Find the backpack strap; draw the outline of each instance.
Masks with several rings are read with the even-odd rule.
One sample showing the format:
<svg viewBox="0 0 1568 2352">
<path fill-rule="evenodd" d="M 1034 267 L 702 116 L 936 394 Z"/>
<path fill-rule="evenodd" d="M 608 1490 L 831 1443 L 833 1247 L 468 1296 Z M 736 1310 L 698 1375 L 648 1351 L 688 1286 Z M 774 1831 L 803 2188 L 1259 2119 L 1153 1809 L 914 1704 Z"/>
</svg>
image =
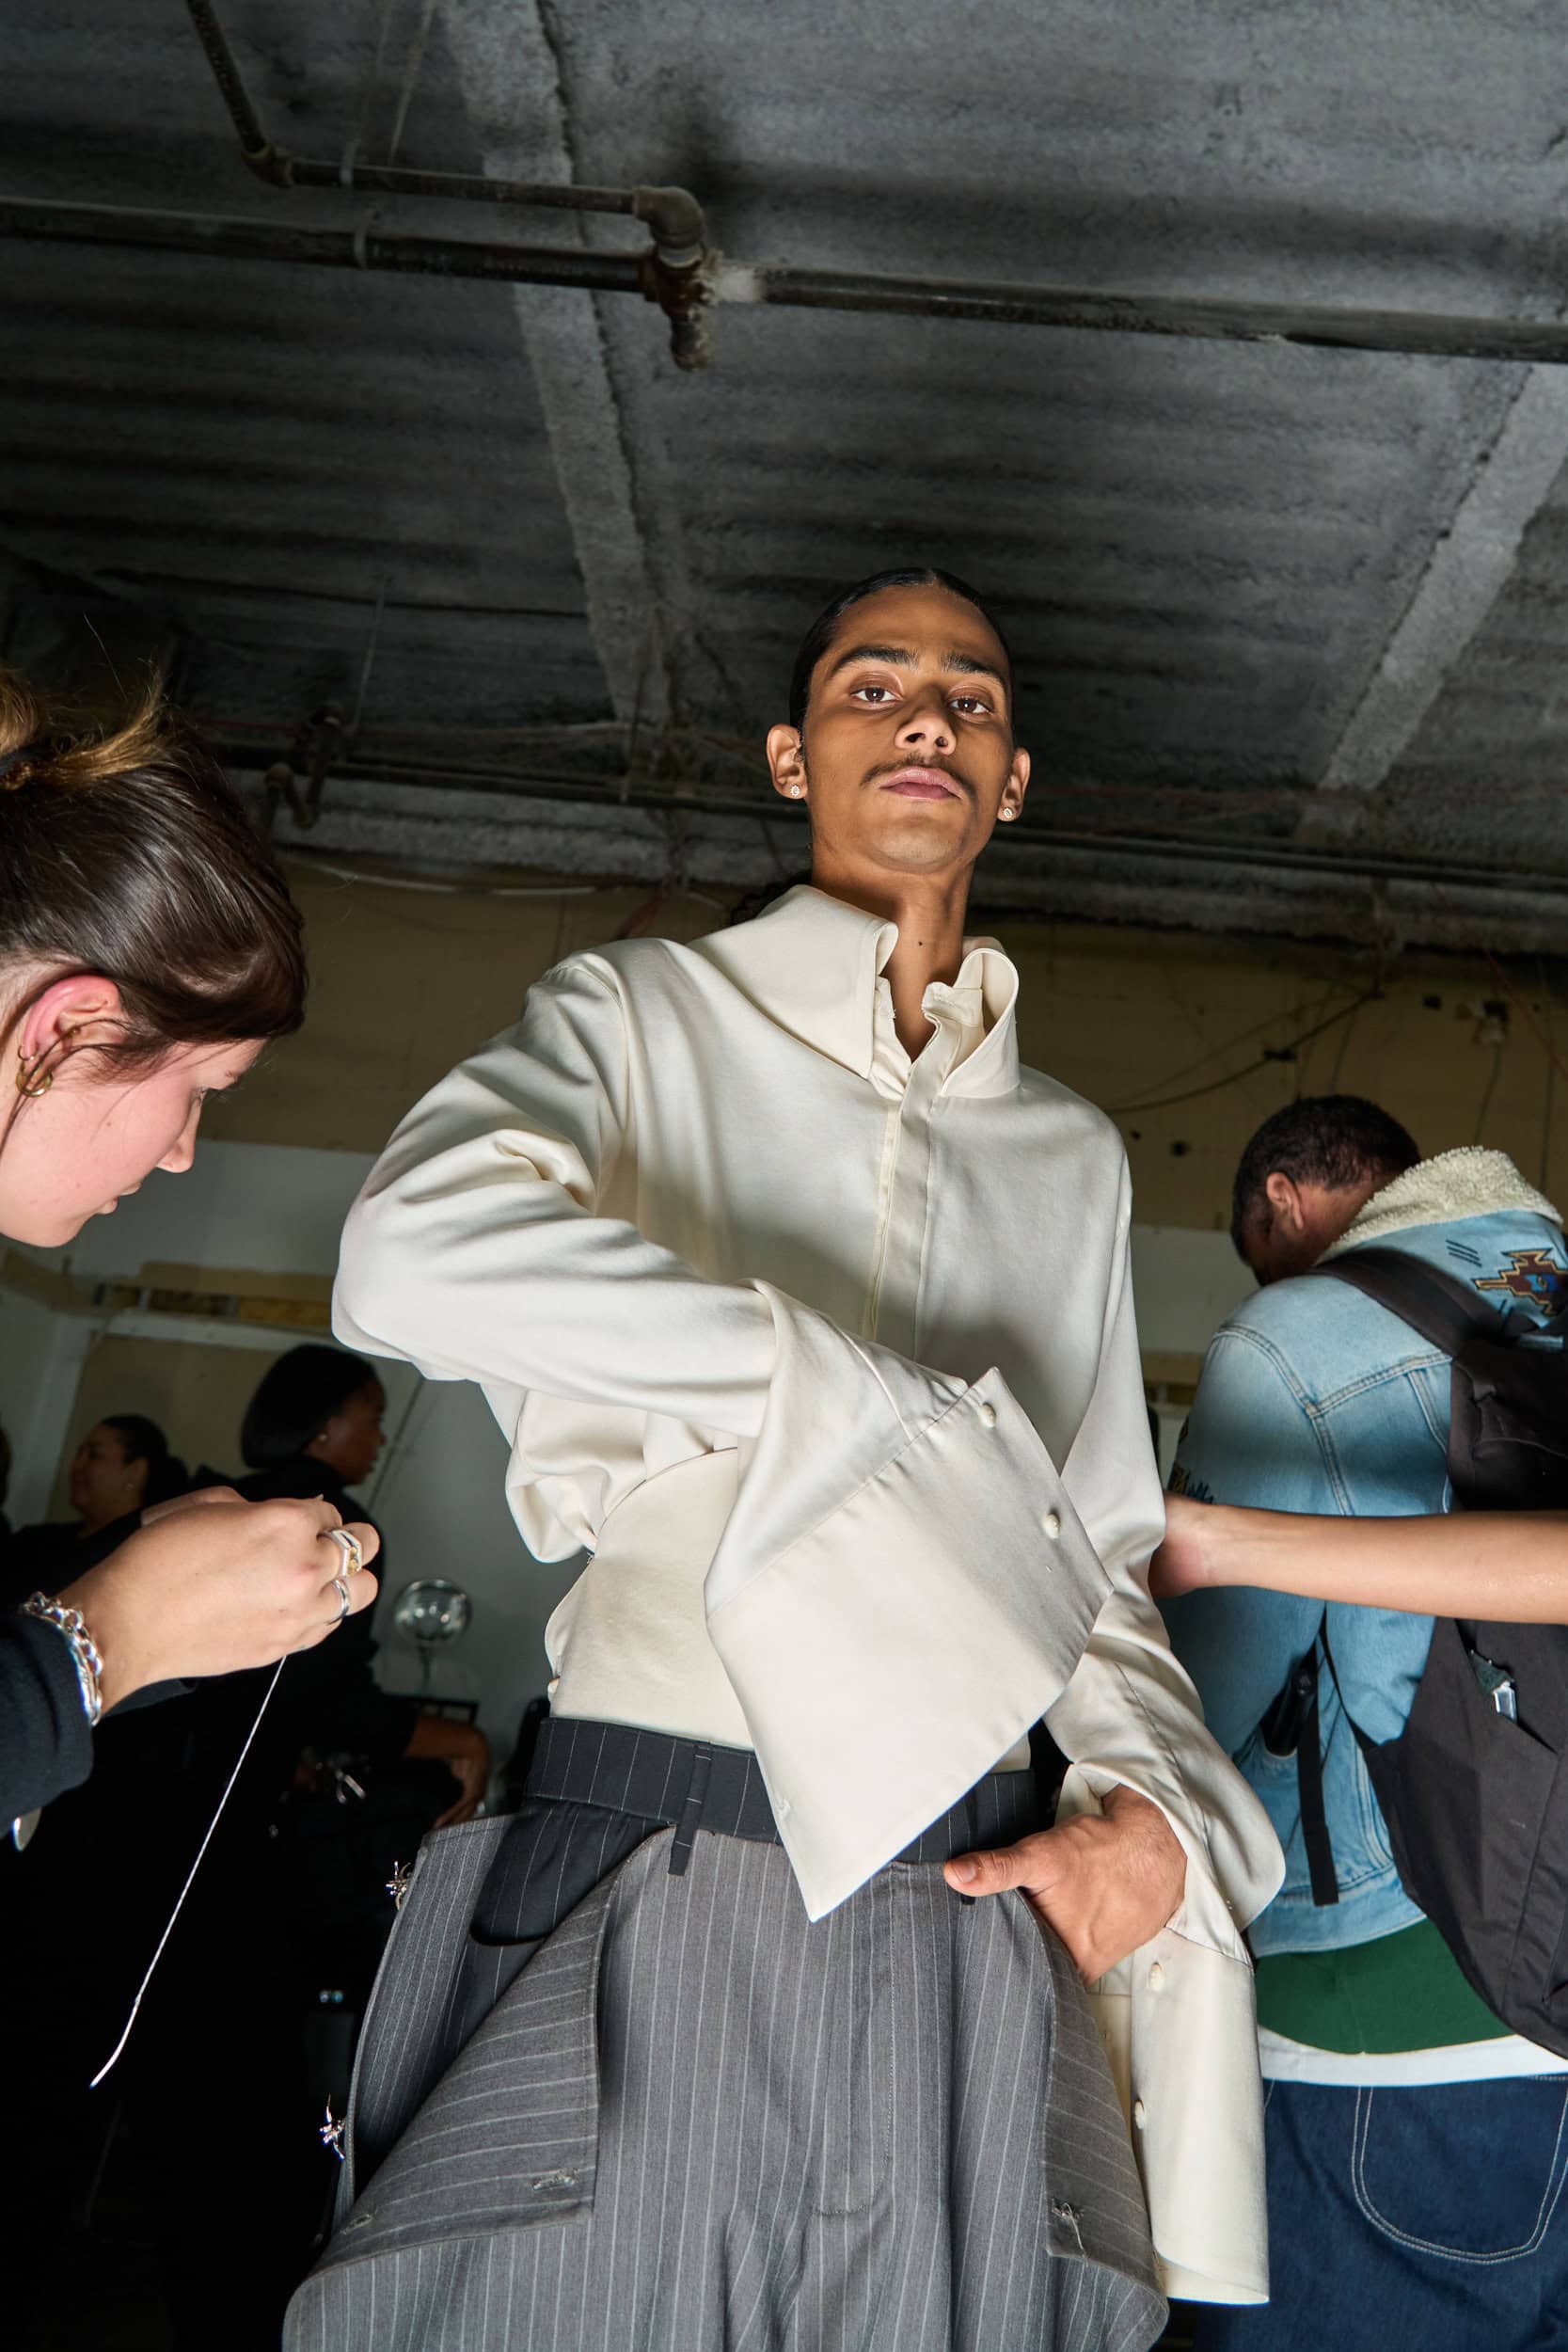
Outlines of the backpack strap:
<svg viewBox="0 0 1568 2352">
<path fill-rule="evenodd" d="M 1385 1307 L 1449 1358 L 1457 1356 L 1470 1337 L 1482 1336 L 1496 1344 L 1516 1344 L 1527 1317 L 1506 1318 L 1460 1280 L 1400 1249 L 1377 1246 L 1357 1248 L 1342 1257 L 1310 1269 L 1310 1276 L 1344 1281 Z"/>
</svg>

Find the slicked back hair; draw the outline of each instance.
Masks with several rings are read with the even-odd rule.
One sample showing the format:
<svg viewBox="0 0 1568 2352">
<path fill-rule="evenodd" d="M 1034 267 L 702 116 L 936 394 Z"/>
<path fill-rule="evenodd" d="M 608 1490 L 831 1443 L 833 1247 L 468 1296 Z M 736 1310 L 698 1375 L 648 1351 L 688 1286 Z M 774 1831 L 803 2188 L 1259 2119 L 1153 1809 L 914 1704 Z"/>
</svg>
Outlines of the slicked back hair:
<svg viewBox="0 0 1568 2352">
<path fill-rule="evenodd" d="M 801 643 L 793 668 L 789 696 L 789 722 L 799 729 L 803 727 L 808 711 L 812 678 L 816 666 L 834 640 L 840 619 L 855 605 L 884 591 L 901 587 L 938 587 L 974 606 L 997 638 L 1003 653 L 1010 712 L 1013 660 L 1008 640 L 991 606 L 981 593 L 954 574 L 931 565 L 887 569 L 862 580 L 839 592 L 815 619 Z"/>
<path fill-rule="evenodd" d="M 1298 1099 L 1263 1121 L 1243 1150 L 1234 1181 L 1230 1232 L 1238 1254 L 1245 1257 L 1244 1241 L 1263 1211 L 1266 1224 L 1269 1206 L 1264 1187 L 1270 1174 L 1280 1171 L 1297 1184 L 1311 1183 L 1331 1189 L 1346 1189 L 1371 1178 L 1378 1188 L 1419 1161 L 1421 1152 L 1405 1127 L 1369 1099 L 1338 1094 Z"/>
</svg>

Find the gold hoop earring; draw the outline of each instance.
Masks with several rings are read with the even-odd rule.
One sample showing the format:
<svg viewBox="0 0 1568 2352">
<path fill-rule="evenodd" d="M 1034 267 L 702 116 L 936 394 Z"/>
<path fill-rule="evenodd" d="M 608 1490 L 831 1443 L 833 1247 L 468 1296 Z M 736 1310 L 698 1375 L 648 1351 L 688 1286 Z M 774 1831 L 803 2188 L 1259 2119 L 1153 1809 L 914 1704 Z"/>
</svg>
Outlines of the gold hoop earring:
<svg viewBox="0 0 1568 2352">
<path fill-rule="evenodd" d="M 54 1070 L 44 1070 L 40 1077 L 40 1068 L 47 1056 L 48 1049 L 44 1049 L 30 1059 L 20 1054 L 15 1083 L 18 1093 L 28 1098 L 35 1099 L 46 1094 L 53 1084 Z"/>
</svg>

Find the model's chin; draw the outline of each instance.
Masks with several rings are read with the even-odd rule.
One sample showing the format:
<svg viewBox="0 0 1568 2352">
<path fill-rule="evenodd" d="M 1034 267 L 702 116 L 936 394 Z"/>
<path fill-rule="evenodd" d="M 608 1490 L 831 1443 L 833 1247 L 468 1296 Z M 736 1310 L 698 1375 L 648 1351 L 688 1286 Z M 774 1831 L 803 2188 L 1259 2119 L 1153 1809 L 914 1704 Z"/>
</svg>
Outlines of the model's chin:
<svg viewBox="0 0 1568 2352">
<path fill-rule="evenodd" d="M 871 848 L 873 856 L 885 866 L 914 873 L 929 873 L 972 861 L 980 845 L 971 841 L 967 812 L 957 803 L 897 802 L 898 817 L 879 825 Z"/>
</svg>

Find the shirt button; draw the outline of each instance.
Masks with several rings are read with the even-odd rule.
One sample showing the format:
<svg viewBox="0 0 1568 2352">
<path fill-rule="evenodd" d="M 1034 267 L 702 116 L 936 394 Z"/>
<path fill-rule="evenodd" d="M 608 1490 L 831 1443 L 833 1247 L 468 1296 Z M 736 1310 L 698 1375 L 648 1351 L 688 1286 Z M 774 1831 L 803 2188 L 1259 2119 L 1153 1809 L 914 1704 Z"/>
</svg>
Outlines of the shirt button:
<svg viewBox="0 0 1568 2352">
<path fill-rule="evenodd" d="M 1164 1979 L 1163 1964 L 1156 1960 L 1150 1964 L 1148 1980 L 1150 1991 L 1157 1993 L 1163 1989 Z"/>
<path fill-rule="evenodd" d="M 1142 2100 L 1138 2099 L 1133 2102 L 1132 2112 L 1133 2123 L 1140 2129 L 1145 2126 L 1147 2119 L 1146 2107 Z"/>
<path fill-rule="evenodd" d="M 987 1401 L 982 1400 L 976 1406 L 977 1417 L 982 1426 L 988 1430 L 994 1427 L 997 1418 L 995 1407 Z"/>
<path fill-rule="evenodd" d="M 1047 1537 L 1053 1540 L 1059 1537 L 1061 1531 L 1061 1522 L 1059 1514 L 1053 1509 L 1049 1509 L 1042 1517 L 1040 1524 Z"/>
</svg>

